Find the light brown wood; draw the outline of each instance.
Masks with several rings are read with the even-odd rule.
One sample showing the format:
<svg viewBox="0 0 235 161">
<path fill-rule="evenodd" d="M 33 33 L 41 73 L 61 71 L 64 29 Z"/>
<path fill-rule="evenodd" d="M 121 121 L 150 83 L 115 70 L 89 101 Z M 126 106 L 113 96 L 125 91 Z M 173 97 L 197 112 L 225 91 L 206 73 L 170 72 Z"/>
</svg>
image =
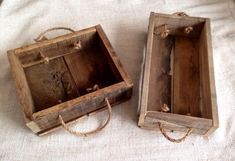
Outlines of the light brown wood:
<svg viewBox="0 0 235 161">
<path fill-rule="evenodd" d="M 145 64 L 142 89 L 143 87 L 140 103 L 140 112 L 138 125 L 141 127 L 154 130 L 154 129 L 158 129 L 158 122 L 163 123 L 164 128 L 179 131 L 188 131 L 189 128 L 192 128 L 194 133 L 202 135 L 210 135 L 218 126 L 218 112 L 216 102 L 216 98 L 211 43 L 210 26 L 209 19 L 196 17 L 173 15 L 161 14 L 152 12 L 150 16 L 145 60 Z M 170 111 L 168 113 L 160 112 L 163 105 L 169 107 Z M 166 80 L 162 79 L 165 75 Z M 162 98 L 166 98 L 166 95 L 168 99 L 160 99 Z"/>
<path fill-rule="evenodd" d="M 200 43 L 199 49 L 201 54 L 199 60 L 200 58 L 201 76 L 201 80 L 202 100 L 202 105 L 203 103 L 204 107 L 202 110 L 203 117 L 206 118 L 212 119 L 213 123 L 213 125 L 208 131 L 205 135 L 207 136 L 214 132 L 219 126 L 219 122 L 217 104 L 216 92 L 214 76 L 213 56 L 211 40 L 211 35 L 210 20 L 206 18 L 204 29 L 203 27 L 202 32 L 200 38 Z"/>
<path fill-rule="evenodd" d="M 27 125 L 32 131 L 40 135 L 48 133 L 61 126 L 58 116 L 62 116 L 64 121 L 67 123 L 83 116 L 97 111 L 105 107 L 105 103 L 104 99 L 107 98 L 111 104 L 115 104 L 120 103 L 130 98 L 132 94 L 133 83 L 121 64 L 116 54 L 108 40 L 100 25 L 68 34 L 51 39 L 45 40 L 13 50 L 9 51 L 8 54 L 17 88 Z M 96 91 L 88 90 L 92 88 L 97 85 Z"/>
<path fill-rule="evenodd" d="M 174 61 L 173 87 L 173 91 L 172 95 L 173 99 L 173 113 L 187 115 L 187 114 L 193 116 L 200 117 L 201 113 L 200 108 L 200 88 L 199 65 L 199 58 L 198 45 L 197 39 L 181 37 L 175 37 Z"/>
<path fill-rule="evenodd" d="M 35 108 L 34 107 L 32 98 L 30 90 L 28 85 L 27 82 L 25 74 L 20 62 L 17 58 L 14 53 L 14 51 L 8 51 L 8 56 L 11 67 L 12 74 L 13 78 L 15 81 L 17 93 L 18 94 L 22 109 L 22 110 L 24 114 L 24 118 L 28 118 L 33 114 Z M 27 120 L 29 119 L 25 119 Z"/>
<path fill-rule="evenodd" d="M 148 31 L 147 41 L 146 48 L 146 52 L 144 56 L 144 62 L 143 79 L 144 80 L 140 81 L 142 84 L 142 88 L 140 96 L 141 96 L 140 101 L 140 107 L 139 111 L 140 111 L 139 115 L 138 126 L 143 126 L 145 122 L 145 117 L 147 110 L 148 98 L 149 80 L 150 75 L 151 61 L 153 43 L 153 39 L 154 33 L 153 35 L 154 29 L 154 17 L 155 17 L 153 12 L 151 12 L 149 20 Z"/>
<path fill-rule="evenodd" d="M 212 120 L 210 119 L 206 119 L 198 117 L 194 117 L 185 115 L 181 115 L 177 114 L 168 113 L 153 111 L 148 111 L 147 115 L 146 113 L 146 117 L 155 118 L 159 120 L 164 120 L 170 123 L 175 124 L 180 126 L 189 127 L 193 128 L 193 129 L 197 128 L 201 129 L 205 129 L 208 130 L 212 125 Z"/>
</svg>

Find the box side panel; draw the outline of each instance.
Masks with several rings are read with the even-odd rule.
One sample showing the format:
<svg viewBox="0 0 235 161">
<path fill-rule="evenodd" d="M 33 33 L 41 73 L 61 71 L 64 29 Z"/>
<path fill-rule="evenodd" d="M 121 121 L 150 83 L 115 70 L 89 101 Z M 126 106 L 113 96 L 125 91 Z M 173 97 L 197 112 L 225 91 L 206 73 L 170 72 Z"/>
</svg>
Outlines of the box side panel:
<svg viewBox="0 0 235 161">
<path fill-rule="evenodd" d="M 156 111 L 151 112 L 149 111 L 146 116 L 146 126 L 150 128 L 150 127 L 154 129 L 154 124 L 156 129 L 157 127 L 158 129 L 158 122 L 163 123 L 167 129 L 175 130 L 179 129 L 179 131 L 187 131 L 186 129 L 192 128 L 193 132 L 193 133 L 197 133 L 203 135 L 211 128 L 212 124 L 212 120 L 208 119 L 201 118 L 188 116 L 176 114 L 167 113 L 159 112 L 154 112 Z"/>
<path fill-rule="evenodd" d="M 29 120 L 34 111 L 34 104 L 32 99 L 30 90 L 28 85 L 27 82 L 24 71 L 20 63 L 15 54 L 14 50 L 12 51 L 8 51 L 8 56 L 11 67 L 11 69 L 14 81 L 15 81 L 17 93 L 20 100 L 20 102 L 26 121 L 30 121 Z"/>
<path fill-rule="evenodd" d="M 115 65 L 115 66 L 119 72 L 122 77 L 122 78 L 126 83 L 129 86 L 133 86 L 133 83 L 127 72 L 124 68 L 122 64 L 116 54 L 116 53 L 113 48 L 107 37 L 102 28 L 100 25 L 97 25 L 96 28 L 101 40 L 102 44 L 104 45 L 108 52 L 104 52 L 107 54 L 110 54 L 106 56 L 111 57 L 111 59 Z"/>
<path fill-rule="evenodd" d="M 214 76 L 214 72 L 213 57 L 211 39 L 210 21 L 211 20 L 207 19 L 204 27 L 201 34 L 199 46 L 200 52 L 200 57 L 201 65 L 200 63 L 201 69 L 201 76 L 202 100 L 203 106 L 202 110 L 203 110 L 202 114 L 203 114 L 205 118 L 211 118 L 213 121 L 213 127 L 208 131 L 206 135 L 208 135 L 215 131 L 218 127 L 219 125 L 218 112 L 217 105 L 216 92 Z"/>
<path fill-rule="evenodd" d="M 186 133 L 189 129 L 188 127 L 182 126 L 175 124 L 170 123 L 166 121 L 155 119 L 151 119 L 153 118 L 146 117 L 145 124 L 141 128 L 148 130 L 154 130 L 159 131 L 159 125 L 158 123 L 160 122 L 164 130 L 169 131 L 169 133 L 175 131 L 180 132 L 184 132 Z M 192 129 L 192 133 L 196 134 L 203 135 L 207 132 L 208 129 L 204 129 L 194 128 Z"/>
<path fill-rule="evenodd" d="M 140 105 L 140 113 L 139 118 L 138 125 L 141 126 L 144 124 L 145 116 L 147 111 L 148 93 L 149 81 L 150 71 L 151 61 L 152 47 L 153 41 L 154 23 L 154 14 L 155 13 L 151 12 L 149 20 L 148 32 L 147 41 L 145 56 L 144 69 L 143 74 L 142 90 L 142 94 L 140 100 L 141 98 Z"/>
<path fill-rule="evenodd" d="M 51 39 L 45 40 L 35 43 L 25 46 L 15 49 L 15 53 L 16 55 L 21 54 L 24 52 L 28 52 L 39 48 L 50 48 L 54 45 L 55 48 L 57 48 L 56 44 L 60 42 L 69 41 L 72 39 L 76 38 L 82 35 L 95 33 L 96 31 L 95 25 L 94 27 L 87 28 L 82 30 L 76 31 L 72 33 L 67 34 L 60 36 Z"/>
<path fill-rule="evenodd" d="M 55 112 L 52 108 L 52 110 L 48 112 L 49 109 L 46 111 L 41 111 L 33 115 L 34 119 L 34 120 L 38 125 L 41 130 L 39 133 L 43 133 L 49 131 L 54 128 L 61 126 L 59 121 L 58 119 L 58 115 L 62 116 L 65 122 L 69 122 L 90 113 L 105 107 L 106 105 L 104 99 L 106 97 L 107 97 L 110 103 L 113 104 L 120 103 L 130 98 L 132 92 L 132 88 L 126 86 L 124 82 L 120 83 L 115 85 L 110 88 L 111 87 L 104 88 L 92 93 L 90 93 L 79 98 L 64 103 L 56 106 L 61 106 Z"/>
</svg>

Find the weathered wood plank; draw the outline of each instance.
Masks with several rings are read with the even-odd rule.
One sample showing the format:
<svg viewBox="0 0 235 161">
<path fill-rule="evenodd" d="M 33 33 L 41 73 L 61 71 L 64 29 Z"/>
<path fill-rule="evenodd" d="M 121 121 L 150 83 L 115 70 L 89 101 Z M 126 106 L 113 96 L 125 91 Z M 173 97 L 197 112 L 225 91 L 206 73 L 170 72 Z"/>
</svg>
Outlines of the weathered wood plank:
<svg viewBox="0 0 235 161">
<path fill-rule="evenodd" d="M 200 88 L 199 65 L 199 54 L 197 42 L 197 39 L 180 37 L 175 37 L 175 45 L 174 60 L 174 64 L 173 87 L 173 113 L 187 115 L 195 116 L 199 117 L 201 116 L 200 105 Z"/>
<path fill-rule="evenodd" d="M 176 124 L 181 126 L 194 128 L 205 129 L 209 129 L 212 125 L 212 121 L 211 119 L 207 119 L 198 117 L 194 117 L 190 116 L 176 114 L 168 113 L 153 111 L 148 111 L 146 115 L 146 117 L 154 118 L 160 120 L 166 121 L 170 123 Z"/>
<path fill-rule="evenodd" d="M 32 112 L 36 112 L 42 110 L 69 100 L 75 98 L 79 96 L 77 89 L 74 83 L 66 65 L 62 57 L 56 59 L 54 59 L 47 64 L 40 64 L 26 68 L 24 70 L 27 80 L 31 93 L 34 103 L 35 110 Z"/>
<path fill-rule="evenodd" d="M 211 43 L 210 26 L 209 19 L 196 17 L 151 13 L 149 25 L 144 74 L 143 85 L 143 93 L 141 96 L 141 106 L 138 126 L 150 129 L 158 129 L 157 122 L 164 122 L 167 128 L 180 131 L 184 131 L 188 128 L 194 128 L 193 133 L 204 135 L 207 135 L 214 131 L 218 126 L 218 114 L 216 102 L 216 97 L 213 66 Z M 161 88 L 165 87 L 167 81 L 163 81 L 165 85 L 158 82 L 156 78 L 163 73 L 168 74 L 171 81 L 171 109 L 170 113 L 159 112 L 161 107 L 159 99 L 160 95 L 162 92 Z M 171 48 L 171 63 L 168 61 L 162 61 L 164 65 L 158 65 L 162 57 L 160 56 L 154 58 L 155 54 L 160 51 L 168 55 Z M 166 40 L 172 37 L 173 45 L 169 49 L 161 42 L 168 41 Z M 160 68 L 166 66 L 170 68 L 170 74 L 168 70 L 160 70 Z M 157 39 L 162 35 L 161 33 L 166 31 L 167 35 L 160 37 L 165 40 Z M 189 33 L 184 31 L 189 27 L 192 29 Z M 158 105 L 154 108 L 157 103 Z"/>
<path fill-rule="evenodd" d="M 58 119 L 58 115 L 63 115 L 64 122 L 69 122 L 90 113 L 104 108 L 105 104 L 105 97 L 113 104 L 120 103 L 131 97 L 133 84 L 130 78 L 124 69 L 100 25 L 51 39 L 45 40 L 26 46 L 9 51 L 9 60 L 13 69 L 13 73 L 16 83 L 21 102 L 27 125 L 32 131 L 38 134 L 47 133 L 60 126 Z M 98 84 L 98 88 L 94 90 L 87 90 L 93 87 Z"/>
<path fill-rule="evenodd" d="M 206 135 L 209 135 L 217 129 L 219 125 L 218 111 L 217 106 L 216 90 L 215 85 L 214 71 L 213 58 L 212 46 L 211 41 L 211 37 L 210 20 L 206 19 L 205 25 L 202 31 L 199 42 L 200 59 L 201 75 L 202 104 L 203 104 L 202 110 L 202 114 L 204 118 L 208 118 L 213 120 L 213 128 L 212 126 L 210 130 L 209 129 Z"/>
<path fill-rule="evenodd" d="M 15 82 L 17 93 L 21 104 L 22 110 L 24 114 L 24 118 L 25 118 L 27 122 L 28 120 L 33 113 L 35 109 L 34 107 L 33 100 L 31 94 L 30 89 L 27 83 L 27 80 L 25 76 L 23 68 L 20 62 L 17 58 L 14 51 L 12 50 L 10 51 L 8 51 L 8 56 L 11 68 L 13 78 Z"/>
<path fill-rule="evenodd" d="M 159 36 L 154 36 L 153 40 L 153 44 L 151 60 L 149 88 L 148 91 L 149 91 L 148 96 L 148 102 L 147 107 L 148 105 L 148 111 L 154 110 L 159 111 L 160 111 L 163 104 L 166 104 L 170 109 L 171 105 L 171 76 L 169 75 L 170 69 L 170 64 L 171 50 L 173 45 L 173 41 L 172 37 L 169 37 L 164 39 Z"/>
<path fill-rule="evenodd" d="M 151 59 L 152 53 L 153 41 L 152 41 L 154 34 L 154 14 L 152 11 L 149 18 L 148 32 L 146 48 L 146 51 L 144 57 L 146 59 L 142 60 L 144 61 L 143 81 L 142 90 L 141 98 L 138 98 L 142 100 L 140 102 L 140 111 L 139 115 L 138 126 L 142 126 L 144 124 L 145 120 L 145 115 L 147 111 L 148 98 L 149 80 L 150 75 Z"/>
<path fill-rule="evenodd" d="M 104 98 L 107 97 L 111 105 L 115 104 L 120 103 L 130 98 L 131 94 L 129 89 L 125 88 L 125 86 L 113 86 L 112 91 L 110 93 L 108 87 L 86 95 L 83 95 L 87 97 L 80 97 L 75 100 L 70 100 L 72 101 L 66 102 L 71 105 L 64 108 L 61 108 L 61 110 L 50 112 L 47 111 L 47 113 L 48 114 L 39 116 L 37 113 L 37 115 L 33 115 L 35 121 L 40 127 L 41 131 L 46 131 L 50 129 L 61 125 L 58 119 L 58 114 L 62 115 L 65 122 L 69 122 L 74 120 L 89 113 L 93 112 L 106 107 L 106 102 L 105 104 Z M 80 98 L 83 101 L 78 102 Z M 124 81 L 120 84 L 124 85 Z M 102 94 L 98 93 L 102 91 Z M 62 106 L 62 104 L 61 104 L 57 106 Z M 76 103 L 74 102 L 77 101 Z M 51 109 L 46 109 L 49 110 Z"/>
</svg>

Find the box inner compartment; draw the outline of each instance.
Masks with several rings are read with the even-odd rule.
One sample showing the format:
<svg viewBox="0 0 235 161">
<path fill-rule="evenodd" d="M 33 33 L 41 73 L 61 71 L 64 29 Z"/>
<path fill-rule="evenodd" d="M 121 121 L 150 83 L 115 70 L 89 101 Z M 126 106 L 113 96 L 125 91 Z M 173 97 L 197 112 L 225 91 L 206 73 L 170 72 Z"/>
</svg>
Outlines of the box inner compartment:
<svg viewBox="0 0 235 161">
<path fill-rule="evenodd" d="M 148 98 L 147 111 L 163 111 L 167 106 L 168 112 L 173 113 L 198 117 L 207 118 L 211 118 L 211 113 L 206 104 L 206 100 L 201 99 L 204 94 L 201 87 L 209 81 L 209 78 L 202 77 L 206 68 L 206 50 L 205 45 L 206 41 L 205 22 L 197 20 L 185 19 L 172 19 L 161 17 L 157 17 L 155 23 L 153 34 L 153 40 L 151 60 L 150 74 L 148 92 Z M 164 38 L 159 34 L 162 32 L 163 24 L 165 28 L 170 29 L 169 35 Z M 189 26 L 193 27 L 193 30 L 189 33 L 185 33 L 184 29 Z"/>
<path fill-rule="evenodd" d="M 78 97 L 97 90 L 114 84 L 123 81 L 121 76 L 114 64 L 102 40 L 97 32 L 90 33 L 59 42 L 37 50 L 30 51 L 19 56 L 19 59 L 23 67 L 30 90 L 34 104 L 34 112 L 42 110 L 61 103 Z M 73 44 L 80 42 L 81 48 L 77 49 L 74 49 Z M 44 56 L 49 58 L 49 62 L 44 62 L 43 60 Z M 42 57 L 41 53 L 43 53 L 43 57 Z"/>
</svg>

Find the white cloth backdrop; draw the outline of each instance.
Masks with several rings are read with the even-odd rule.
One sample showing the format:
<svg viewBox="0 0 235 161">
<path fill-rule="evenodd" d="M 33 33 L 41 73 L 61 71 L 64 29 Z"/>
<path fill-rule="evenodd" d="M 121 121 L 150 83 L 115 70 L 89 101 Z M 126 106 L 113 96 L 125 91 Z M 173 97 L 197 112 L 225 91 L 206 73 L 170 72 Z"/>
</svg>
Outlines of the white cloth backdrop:
<svg viewBox="0 0 235 161">
<path fill-rule="evenodd" d="M 3 0 L 0 6 L 0 115 L 0 161 L 21 161 L 36 160 L 40 161 L 44 160 L 59 161 L 65 160 L 70 161 L 77 160 L 90 161 L 94 160 L 107 161 L 121 161 L 125 160 L 130 161 L 151 161 L 158 160 L 162 161 L 175 160 L 190 161 L 188 160 L 235 161 L 235 43 L 235 5 L 233 0 L 196 0 L 192 1 L 186 0 L 115 0 L 13 0 Z M 70 27 L 76 30 L 88 27 L 97 24 L 101 24 L 124 66 L 127 70 L 133 80 L 135 85 L 132 99 L 113 108 L 113 116 L 111 121 L 105 130 L 98 134 L 90 137 L 84 138 L 74 136 L 61 129 L 51 134 L 41 137 L 36 136 L 25 126 L 17 98 L 13 81 L 11 75 L 8 61 L 6 51 L 27 44 L 32 43 L 34 38 L 42 31 L 51 27 L 64 26 Z M 196 135 L 190 135 L 188 139 L 182 143 L 178 144 L 172 143 L 163 138 L 160 132 L 143 130 L 137 127 L 138 85 L 140 74 L 143 50 L 146 42 L 146 35 L 149 15 L 151 11 L 168 13 L 172 13 L 178 11 L 183 11 L 193 16 L 209 17 L 212 21 L 212 33 L 215 75 L 220 125 L 219 129 L 207 139 Z M 86 130 L 94 128 L 105 118 L 106 112 L 102 112 L 97 115 L 82 120 L 73 126 L 75 129 Z M 52 33 L 51 37 L 55 36 L 63 33 Z"/>
</svg>

